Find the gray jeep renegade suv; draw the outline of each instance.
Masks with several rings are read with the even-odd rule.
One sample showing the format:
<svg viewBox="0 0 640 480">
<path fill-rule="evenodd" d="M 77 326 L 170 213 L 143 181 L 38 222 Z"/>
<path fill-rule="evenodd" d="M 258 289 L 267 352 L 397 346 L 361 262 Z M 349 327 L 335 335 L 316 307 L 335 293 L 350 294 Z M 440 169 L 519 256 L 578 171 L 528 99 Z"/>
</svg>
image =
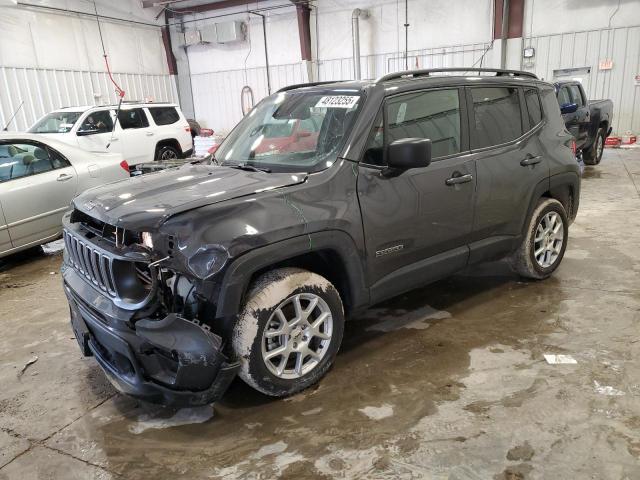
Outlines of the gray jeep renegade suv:
<svg viewBox="0 0 640 480">
<path fill-rule="evenodd" d="M 114 385 L 122 392 L 151 401 L 177 405 L 207 404 L 221 397 L 236 374 L 254 388 L 271 396 L 288 396 L 309 386 L 326 374 L 341 344 L 345 318 L 368 306 L 449 275 L 478 262 L 507 256 L 515 271 L 526 278 L 545 279 L 562 261 L 568 238 L 568 228 L 578 209 L 580 186 L 579 170 L 552 86 L 525 72 L 470 68 L 457 73 L 440 70 L 401 72 L 370 81 L 307 84 L 288 87 L 263 100 L 240 122 L 216 152 L 216 158 L 92 189 L 77 197 L 64 220 L 65 257 L 62 272 L 73 328 L 84 355 L 93 355 Z"/>
</svg>

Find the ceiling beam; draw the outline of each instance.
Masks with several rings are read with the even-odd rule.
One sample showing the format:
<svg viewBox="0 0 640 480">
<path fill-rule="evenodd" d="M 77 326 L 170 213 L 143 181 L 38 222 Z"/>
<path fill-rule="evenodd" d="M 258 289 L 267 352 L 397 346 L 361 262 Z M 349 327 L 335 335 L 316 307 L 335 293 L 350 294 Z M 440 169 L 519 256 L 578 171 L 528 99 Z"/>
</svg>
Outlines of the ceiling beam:
<svg viewBox="0 0 640 480">
<path fill-rule="evenodd" d="M 220 0 L 222 1 L 213 2 L 189 7 L 177 8 L 171 8 L 170 12 L 173 16 L 177 15 L 195 13 L 201 13 L 209 11 L 254 4 L 266 1 L 264 0 L 255 0 L 251 1 L 247 0 Z M 154 4 L 161 3 L 161 0 L 155 0 Z M 167 7 L 171 5 L 163 5 Z M 152 0 L 145 0 L 150 1 Z"/>
</svg>

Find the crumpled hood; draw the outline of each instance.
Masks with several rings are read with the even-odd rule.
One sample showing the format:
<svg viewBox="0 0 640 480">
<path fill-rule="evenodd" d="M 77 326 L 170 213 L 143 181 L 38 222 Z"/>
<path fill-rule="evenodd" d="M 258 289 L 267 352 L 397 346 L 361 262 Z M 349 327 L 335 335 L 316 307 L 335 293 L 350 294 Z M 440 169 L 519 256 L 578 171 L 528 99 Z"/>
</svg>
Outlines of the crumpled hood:
<svg viewBox="0 0 640 480">
<path fill-rule="evenodd" d="M 93 217 L 109 224 L 132 230 L 157 229 L 165 220 L 174 215 L 185 211 L 235 198 L 304 182 L 307 174 L 274 173 L 254 172 L 212 165 L 188 164 L 176 169 L 170 169 L 109 184 L 91 189 L 76 197 L 73 202 L 74 207 Z"/>
</svg>

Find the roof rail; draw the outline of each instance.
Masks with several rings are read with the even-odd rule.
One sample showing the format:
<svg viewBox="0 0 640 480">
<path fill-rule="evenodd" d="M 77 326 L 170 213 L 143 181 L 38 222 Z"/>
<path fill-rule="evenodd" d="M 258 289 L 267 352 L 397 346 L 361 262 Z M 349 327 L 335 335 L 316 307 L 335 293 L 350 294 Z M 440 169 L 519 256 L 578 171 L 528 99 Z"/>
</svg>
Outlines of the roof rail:
<svg viewBox="0 0 640 480">
<path fill-rule="evenodd" d="M 331 81 L 322 81 L 306 83 L 295 84 L 284 87 L 275 92 L 276 93 L 284 92 L 298 88 L 306 87 L 310 87 L 328 84 L 339 83 L 345 80 L 333 80 Z"/>
<path fill-rule="evenodd" d="M 429 76 L 433 73 L 466 72 L 487 73 L 495 73 L 496 77 L 504 76 L 513 77 L 524 77 L 538 79 L 536 75 L 530 72 L 514 70 L 483 68 L 464 67 L 462 68 L 443 68 L 429 69 L 411 70 L 396 72 L 384 75 L 376 79 L 376 83 L 393 80 Z"/>
</svg>

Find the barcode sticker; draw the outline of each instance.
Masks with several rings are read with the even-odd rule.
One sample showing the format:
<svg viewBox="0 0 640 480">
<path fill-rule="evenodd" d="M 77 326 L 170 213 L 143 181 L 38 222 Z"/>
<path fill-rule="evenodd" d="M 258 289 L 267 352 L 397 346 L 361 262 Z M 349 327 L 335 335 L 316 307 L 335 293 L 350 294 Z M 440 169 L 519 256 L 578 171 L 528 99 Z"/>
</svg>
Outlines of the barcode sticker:
<svg viewBox="0 0 640 480">
<path fill-rule="evenodd" d="M 354 107 L 357 103 L 359 99 L 359 96 L 346 96 L 337 95 L 333 96 L 323 96 L 315 106 L 315 107 L 320 108 L 342 108 L 349 109 Z"/>
</svg>

